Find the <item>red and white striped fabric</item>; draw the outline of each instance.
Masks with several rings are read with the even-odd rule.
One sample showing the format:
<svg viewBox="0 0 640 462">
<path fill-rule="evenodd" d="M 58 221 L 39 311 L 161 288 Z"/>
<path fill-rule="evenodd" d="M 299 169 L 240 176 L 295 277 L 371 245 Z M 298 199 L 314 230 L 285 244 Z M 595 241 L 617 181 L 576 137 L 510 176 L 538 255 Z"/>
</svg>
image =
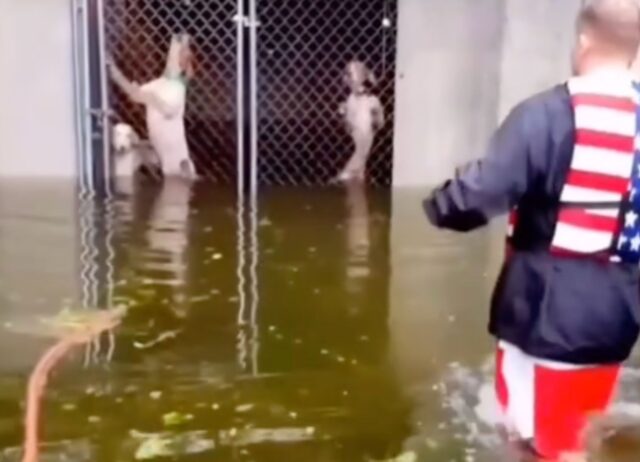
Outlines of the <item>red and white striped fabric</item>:
<svg viewBox="0 0 640 462">
<path fill-rule="evenodd" d="M 497 351 L 496 374 L 495 382 L 497 397 L 512 430 L 523 440 L 530 440 L 534 449 L 548 460 L 557 460 L 560 455 L 569 452 L 578 452 L 582 450 L 582 435 L 588 420 L 592 415 L 605 412 L 613 398 L 621 367 L 617 365 L 587 366 L 579 366 L 533 358 L 509 343 L 500 342 Z"/>
<path fill-rule="evenodd" d="M 509 238 L 513 236 L 515 229 L 517 225 L 518 218 L 517 209 L 513 209 L 509 214 L 508 219 L 508 228 L 507 235 Z"/>
<path fill-rule="evenodd" d="M 560 197 L 561 203 L 622 203 L 625 195 L 629 191 L 635 151 L 636 119 L 636 99 L 631 77 L 623 73 L 573 78 L 567 83 L 573 103 L 576 134 L 572 163 Z M 551 247 L 556 254 L 596 254 L 609 251 L 619 227 L 620 207 L 597 208 L 583 207 L 564 207 L 560 211 Z"/>
<path fill-rule="evenodd" d="M 516 227 L 517 227 L 518 217 L 517 209 L 513 209 L 508 216 L 508 224 L 506 244 L 505 255 L 506 259 L 510 258 L 513 252 L 513 249 L 511 245 L 511 238 L 513 237 Z"/>
</svg>

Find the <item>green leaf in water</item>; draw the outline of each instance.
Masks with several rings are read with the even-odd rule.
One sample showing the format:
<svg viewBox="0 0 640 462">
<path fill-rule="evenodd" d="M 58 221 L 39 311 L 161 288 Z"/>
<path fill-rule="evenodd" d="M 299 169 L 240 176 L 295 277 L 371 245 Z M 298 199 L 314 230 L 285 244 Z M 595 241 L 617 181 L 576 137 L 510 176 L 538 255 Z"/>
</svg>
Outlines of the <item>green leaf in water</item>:
<svg viewBox="0 0 640 462">
<path fill-rule="evenodd" d="M 380 462 L 416 462 L 418 459 L 417 454 L 413 451 L 408 451 L 394 458 L 389 459 L 385 459 L 385 460 Z"/>
<path fill-rule="evenodd" d="M 135 460 L 147 460 L 162 457 L 171 457 L 174 453 L 172 446 L 172 439 L 163 437 L 156 435 L 152 435 L 141 443 L 135 454 Z"/>
<path fill-rule="evenodd" d="M 210 439 L 205 432 L 199 431 L 182 433 L 171 433 L 147 434 L 139 432 L 132 432 L 132 437 L 141 441 L 135 454 L 135 460 L 146 460 L 158 458 L 175 457 L 183 455 L 201 454 L 215 449 L 215 444 L 214 440 Z"/>
<path fill-rule="evenodd" d="M 166 426 L 178 426 L 190 421 L 193 420 L 193 415 L 189 414 L 184 414 L 176 412 L 171 412 L 163 415 L 163 424 Z"/>
</svg>

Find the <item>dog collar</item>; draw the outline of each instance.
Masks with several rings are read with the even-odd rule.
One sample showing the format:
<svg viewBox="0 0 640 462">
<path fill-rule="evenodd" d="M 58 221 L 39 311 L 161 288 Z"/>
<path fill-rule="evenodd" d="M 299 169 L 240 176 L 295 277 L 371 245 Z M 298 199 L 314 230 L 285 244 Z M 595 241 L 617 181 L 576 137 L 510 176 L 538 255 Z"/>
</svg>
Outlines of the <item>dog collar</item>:
<svg viewBox="0 0 640 462">
<path fill-rule="evenodd" d="M 186 86 L 188 82 L 188 81 L 187 77 L 181 74 L 181 75 L 176 76 L 172 76 L 165 74 L 165 78 L 168 78 L 166 79 L 177 81 L 181 83 Z"/>
</svg>

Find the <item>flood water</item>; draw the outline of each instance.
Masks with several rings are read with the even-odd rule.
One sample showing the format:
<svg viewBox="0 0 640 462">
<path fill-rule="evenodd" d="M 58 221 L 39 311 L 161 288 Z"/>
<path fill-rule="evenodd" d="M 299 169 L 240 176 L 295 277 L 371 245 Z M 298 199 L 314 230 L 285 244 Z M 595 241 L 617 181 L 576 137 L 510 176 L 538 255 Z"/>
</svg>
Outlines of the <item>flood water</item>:
<svg viewBox="0 0 640 462">
<path fill-rule="evenodd" d="M 367 190 L 356 188 L 263 190 L 257 201 L 238 201 L 233 191 L 202 183 L 191 187 L 179 181 L 141 187 L 132 193 L 105 202 L 77 194 L 72 183 L 23 180 L 0 184 L 0 461 L 20 461 L 25 393 L 29 372 L 53 341 L 39 321 L 65 309 L 94 310 L 124 305 L 129 308 L 121 326 L 92 345 L 73 351 L 55 371 L 48 383 L 42 419 L 42 461 L 129 461 L 133 460 L 236 461 L 494 461 L 500 452 L 491 425 L 493 414 L 490 386 L 492 342 L 485 332 L 488 299 L 501 257 L 502 224 L 466 236 L 439 232 L 428 226 L 419 207 L 424 191 Z M 634 399 L 638 374 L 629 368 L 627 395 Z"/>
</svg>

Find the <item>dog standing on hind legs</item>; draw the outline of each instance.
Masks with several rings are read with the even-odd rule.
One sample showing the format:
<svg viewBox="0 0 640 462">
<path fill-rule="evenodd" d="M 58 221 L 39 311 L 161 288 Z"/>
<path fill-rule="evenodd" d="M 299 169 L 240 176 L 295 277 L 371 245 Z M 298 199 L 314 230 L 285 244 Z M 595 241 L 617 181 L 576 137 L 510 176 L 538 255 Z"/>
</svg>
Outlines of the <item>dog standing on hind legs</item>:
<svg viewBox="0 0 640 462">
<path fill-rule="evenodd" d="M 350 159 L 336 179 L 342 182 L 354 180 L 359 181 L 364 181 L 366 172 L 366 165 L 370 155 L 376 132 L 380 130 L 384 123 L 384 110 L 379 98 L 370 92 L 368 85 L 375 86 L 377 82 L 374 73 L 361 61 L 351 61 L 346 68 L 344 80 L 350 90 L 350 94 L 346 101 L 340 105 L 339 113 L 344 118 L 345 124 L 354 144 L 354 151 Z"/>
<path fill-rule="evenodd" d="M 179 176 L 190 179 L 195 177 L 196 171 L 189 154 L 184 121 L 187 91 L 187 82 L 193 76 L 192 57 L 190 46 L 190 37 L 186 34 L 174 34 L 171 39 L 165 70 L 162 76 L 142 85 L 129 81 L 113 62 L 108 63 L 111 77 L 117 86 L 134 102 L 144 105 L 146 109 L 146 122 L 150 140 L 161 161 L 163 176 Z"/>
</svg>

